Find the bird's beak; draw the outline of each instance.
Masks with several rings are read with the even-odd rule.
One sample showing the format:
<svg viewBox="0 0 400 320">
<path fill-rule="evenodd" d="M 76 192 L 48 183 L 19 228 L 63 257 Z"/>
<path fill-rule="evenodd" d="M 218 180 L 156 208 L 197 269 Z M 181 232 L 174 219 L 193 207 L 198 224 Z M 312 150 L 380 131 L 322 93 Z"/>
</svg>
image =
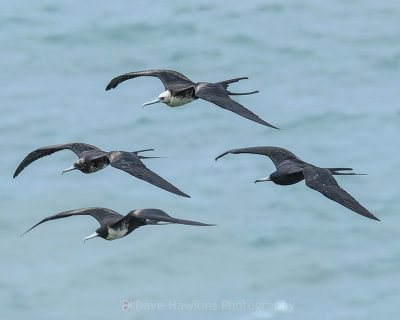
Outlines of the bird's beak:
<svg viewBox="0 0 400 320">
<path fill-rule="evenodd" d="M 154 100 L 143 104 L 142 107 L 144 107 L 152 104 L 159 103 L 163 100 L 160 98 L 158 98 Z"/>
<path fill-rule="evenodd" d="M 63 174 L 66 172 L 71 171 L 77 169 L 75 166 L 73 166 L 69 168 L 63 170 L 62 173 Z"/>
<path fill-rule="evenodd" d="M 95 237 L 97 237 L 100 235 L 96 232 L 92 233 L 94 234 L 88 236 L 83 239 L 83 243 L 84 242 L 87 240 L 91 239 Z"/>
<path fill-rule="evenodd" d="M 268 177 L 255 180 L 255 183 L 260 182 L 268 181 L 272 181 L 270 177 L 268 175 Z"/>
</svg>

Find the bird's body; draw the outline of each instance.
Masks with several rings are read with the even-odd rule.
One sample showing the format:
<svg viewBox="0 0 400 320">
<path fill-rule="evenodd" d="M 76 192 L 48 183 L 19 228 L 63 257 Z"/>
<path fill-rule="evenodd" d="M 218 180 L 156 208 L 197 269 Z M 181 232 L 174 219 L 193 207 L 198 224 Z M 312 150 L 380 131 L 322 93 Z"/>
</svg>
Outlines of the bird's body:
<svg viewBox="0 0 400 320">
<path fill-rule="evenodd" d="M 24 234 L 28 232 L 37 226 L 47 221 L 64 218 L 72 216 L 85 215 L 89 215 L 96 219 L 99 222 L 100 226 L 94 233 L 84 238 L 84 241 L 96 237 L 100 237 L 106 240 L 115 240 L 126 236 L 136 229 L 142 226 L 160 224 L 160 222 L 164 222 L 164 224 L 181 224 L 201 226 L 212 226 L 212 225 L 194 221 L 174 218 L 163 211 L 158 209 L 143 209 L 133 210 L 124 216 L 112 210 L 104 208 L 93 207 L 73 210 L 62 212 L 44 219 L 23 233 Z"/>
<path fill-rule="evenodd" d="M 81 164 L 78 169 L 83 173 L 88 174 L 96 172 L 101 170 L 108 166 L 110 163 L 108 156 L 108 155 L 104 156 L 100 156 L 100 157 L 96 155 L 97 156 L 92 156 L 80 158 L 80 164 Z"/>
<path fill-rule="evenodd" d="M 86 174 L 94 173 L 110 165 L 116 168 L 124 171 L 140 179 L 150 183 L 158 187 L 175 194 L 186 197 L 190 197 L 146 167 L 140 159 L 155 158 L 138 155 L 140 152 L 154 150 L 149 149 L 130 152 L 120 151 L 113 151 L 107 152 L 89 144 L 81 143 L 69 143 L 67 144 L 62 144 L 49 146 L 40 148 L 28 154 L 15 171 L 13 178 L 17 177 L 20 172 L 31 163 L 43 157 L 62 150 L 68 149 L 74 152 L 79 158 L 70 168 L 63 170 L 63 173 L 76 169 Z"/>
<path fill-rule="evenodd" d="M 139 220 L 136 224 L 130 224 L 126 222 L 122 223 L 121 225 L 116 228 L 107 227 L 108 236 L 104 239 L 109 240 L 113 240 L 121 238 L 132 232 L 132 231 L 141 226 L 145 224 Z"/>
<path fill-rule="evenodd" d="M 178 92 L 174 94 L 172 92 L 170 89 L 167 90 L 160 94 L 164 96 L 165 104 L 169 106 L 170 107 L 176 107 L 184 105 L 189 103 L 197 99 L 199 99 L 194 95 L 194 91 L 193 89 L 189 89 Z"/>
<path fill-rule="evenodd" d="M 248 78 L 246 77 L 236 78 L 215 83 L 203 82 L 194 83 L 189 78 L 178 72 L 170 70 L 147 70 L 143 71 L 132 72 L 121 75 L 111 80 L 107 86 L 106 90 L 114 89 L 122 82 L 130 79 L 142 76 L 150 76 L 159 78 L 164 85 L 165 91 L 160 94 L 157 99 L 142 105 L 144 106 L 161 102 L 171 107 L 175 107 L 187 104 L 200 98 L 215 104 L 220 107 L 235 113 L 248 119 L 273 128 L 278 129 L 260 118 L 249 110 L 229 97 L 231 95 L 246 95 L 259 92 L 257 91 L 242 93 L 234 93 L 227 90 L 229 84 Z"/>
<path fill-rule="evenodd" d="M 304 175 L 300 172 L 293 173 L 289 174 L 282 172 L 278 171 L 273 172 L 269 177 L 275 184 L 282 185 L 291 185 L 299 182 L 303 180 L 304 180 Z"/>
<path fill-rule="evenodd" d="M 297 183 L 304 180 L 307 186 L 319 192 L 323 195 L 334 201 L 359 214 L 371 219 L 380 220 L 376 217 L 360 204 L 349 194 L 339 186 L 333 175 L 356 175 L 356 173 L 348 172 L 339 172 L 342 171 L 354 170 L 350 168 L 321 168 L 303 161 L 292 153 L 284 148 L 267 146 L 251 147 L 230 150 L 218 156 L 216 160 L 224 156 L 229 153 L 235 154 L 244 153 L 258 154 L 268 156 L 272 161 L 276 167 L 276 171 L 270 174 L 268 177 L 257 180 L 254 182 L 271 181 L 279 185 L 289 185 Z"/>
</svg>

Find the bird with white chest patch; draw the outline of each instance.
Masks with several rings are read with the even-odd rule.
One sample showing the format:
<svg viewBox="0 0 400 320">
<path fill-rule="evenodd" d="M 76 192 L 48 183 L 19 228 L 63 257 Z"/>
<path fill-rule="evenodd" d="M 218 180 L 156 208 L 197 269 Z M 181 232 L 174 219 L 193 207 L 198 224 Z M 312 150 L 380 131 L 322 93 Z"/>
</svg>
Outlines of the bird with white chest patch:
<svg viewBox="0 0 400 320">
<path fill-rule="evenodd" d="M 100 226 L 94 233 L 84 238 L 84 241 L 97 237 L 100 237 L 106 240 L 115 240 L 126 236 L 136 229 L 142 226 L 147 225 L 174 224 L 181 224 L 197 226 L 214 226 L 211 224 L 207 224 L 195 221 L 179 219 L 172 217 L 160 209 L 139 209 L 130 211 L 127 215 L 124 216 L 112 210 L 105 208 L 94 207 L 90 208 L 85 208 L 67 211 L 45 218 L 22 234 L 23 235 L 44 222 L 68 217 L 72 216 L 87 215 L 91 216 L 99 222 Z"/>
<path fill-rule="evenodd" d="M 105 89 L 108 90 L 116 88 L 120 83 L 133 78 L 144 76 L 150 76 L 159 78 L 166 89 L 154 100 L 143 104 L 142 107 L 161 102 L 171 107 L 175 107 L 190 103 L 195 100 L 200 98 L 213 103 L 218 106 L 253 121 L 263 125 L 278 129 L 278 128 L 268 123 L 240 104 L 229 97 L 231 95 L 247 95 L 257 93 L 257 91 L 242 93 L 235 93 L 227 90 L 229 84 L 248 78 L 243 77 L 222 81 L 214 83 L 204 82 L 195 83 L 179 72 L 171 70 L 148 70 L 144 71 L 140 71 L 127 73 L 112 79 Z"/>
<path fill-rule="evenodd" d="M 157 158 L 138 155 L 142 152 L 154 149 L 148 149 L 130 152 L 122 151 L 114 151 L 106 152 L 94 146 L 84 143 L 68 143 L 42 147 L 35 150 L 28 154 L 15 171 L 13 178 L 16 178 L 23 169 L 35 161 L 41 158 L 62 150 L 68 149 L 74 152 L 79 158 L 71 167 L 62 171 L 62 173 L 68 172 L 74 170 L 78 170 L 86 174 L 96 172 L 110 165 L 116 168 L 124 171 L 135 177 L 152 184 L 167 191 L 181 196 L 190 198 L 190 196 L 183 192 L 173 185 L 146 167 L 140 159 Z"/>
</svg>

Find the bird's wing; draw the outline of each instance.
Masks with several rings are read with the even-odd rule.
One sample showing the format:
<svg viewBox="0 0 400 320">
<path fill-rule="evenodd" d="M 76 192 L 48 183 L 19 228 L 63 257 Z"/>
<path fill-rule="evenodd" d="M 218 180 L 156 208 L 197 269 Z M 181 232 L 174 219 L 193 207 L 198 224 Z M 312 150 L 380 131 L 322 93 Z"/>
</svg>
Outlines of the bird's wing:
<svg viewBox="0 0 400 320">
<path fill-rule="evenodd" d="M 102 226 L 108 222 L 117 221 L 124 217 L 120 214 L 112 210 L 104 208 L 92 207 L 94 208 L 86 208 L 78 209 L 62 212 L 44 219 L 39 222 L 22 234 L 22 235 L 28 232 L 39 225 L 47 221 L 73 216 L 82 215 L 89 215 L 96 219 Z"/>
<path fill-rule="evenodd" d="M 79 158 L 83 157 L 86 153 L 96 151 L 100 154 L 104 154 L 104 151 L 94 146 L 88 144 L 82 143 L 70 143 L 66 144 L 61 144 L 43 147 L 29 153 L 25 158 L 20 164 L 16 170 L 13 176 L 14 179 L 22 170 L 33 162 L 41 158 L 52 154 L 61 150 L 68 149 L 74 152 Z"/>
<path fill-rule="evenodd" d="M 108 153 L 109 160 L 111 165 L 116 168 L 124 171 L 140 179 L 148 182 L 158 187 L 175 194 L 186 197 L 190 198 L 190 196 L 184 193 L 170 183 L 168 182 L 146 167 L 140 159 L 135 154 L 127 152 L 119 151 L 113 151 Z"/>
<path fill-rule="evenodd" d="M 225 155 L 230 153 L 235 154 L 243 153 L 258 154 L 268 156 L 274 164 L 277 169 L 284 169 L 281 167 L 288 166 L 289 163 L 293 167 L 297 167 L 302 165 L 306 163 L 300 159 L 295 155 L 289 151 L 283 148 L 270 146 L 260 146 L 256 147 L 250 147 L 234 149 L 229 150 L 217 156 L 215 160 L 217 160 Z"/>
<path fill-rule="evenodd" d="M 178 72 L 170 70 L 148 70 L 144 71 L 140 71 L 127 73 L 114 78 L 110 82 L 105 89 L 108 90 L 116 88 L 120 83 L 133 78 L 144 76 L 150 76 L 159 78 L 162 82 L 166 90 L 171 84 L 177 83 L 181 83 L 179 84 L 186 83 L 192 85 L 193 83 L 192 81 L 182 74 Z"/>
<path fill-rule="evenodd" d="M 162 222 L 182 224 L 190 225 L 205 226 L 213 226 L 213 224 L 207 224 L 199 222 L 174 218 L 170 216 L 162 210 L 156 209 L 140 209 L 138 210 L 134 210 L 130 212 L 127 216 L 133 217 L 138 219 L 142 219 L 146 220 L 146 224 L 157 224 L 158 222 Z"/>
<path fill-rule="evenodd" d="M 220 107 L 235 113 L 248 119 L 256 122 L 273 128 L 278 129 L 278 128 L 268 123 L 246 108 L 242 105 L 235 101 L 230 98 L 227 92 L 222 85 L 218 84 L 208 83 L 197 83 L 195 89 L 195 95 L 198 97 L 213 103 Z"/>
<path fill-rule="evenodd" d="M 365 208 L 349 194 L 345 190 L 340 187 L 335 179 L 332 175 L 330 171 L 326 169 L 313 166 L 311 166 L 304 169 L 303 173 L 305 178 L 305 184 L 309 187 L 319 192 L 323 195 L 330 199 L 359 214 L 371 219 L 380 220 L 376 217 Z"/>
</svg>

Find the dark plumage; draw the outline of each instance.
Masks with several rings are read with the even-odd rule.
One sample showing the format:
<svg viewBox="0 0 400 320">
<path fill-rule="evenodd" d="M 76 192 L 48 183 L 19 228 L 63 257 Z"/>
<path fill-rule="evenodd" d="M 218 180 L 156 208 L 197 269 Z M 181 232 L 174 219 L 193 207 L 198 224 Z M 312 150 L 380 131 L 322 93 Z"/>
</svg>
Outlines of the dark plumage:
<svg viewBox="0 0 400 320">
<path fill-rule="evenodd" d="M 140 179 L 148 182 L 158 187 L 175 194 L 186 197 L 190 197 L 146 167 L 140 159 L 153 158 L 138 155 L 139 152 L 154 150 L 148 149 L 131 152 L 119 151 L 114 151 L 106 152 L 94 146 L 83 143 L 69 143 L 42 147 L 28 154 L 15 171 L 13 179 L 26 167 L 33 162 L 43 157 L 62 150 L 67 149 L 71 150 L 80 158 L 75 162 L 71 168 L 63 170 L 63 173 L 69 171 L 77 169 L 84 173 L 92 173 L 100 170 L 104 168 L 109 164 L 116 168 L 124 171 Z"/>
<path fill-rule="evenodd" d="M 277 184 L 282 185 L 290 185 L 301 181 L 304 179 L 307 186 L 319 192 L 323 195 L 332 200 L 359 214 L 371 219 L 380 220 L 361 205 L 349 194 L 338 185 L 333 175 L 356 175 L 356 173 L 344 173 L 338 171 L 354 170 L 350 168 L 321 168 L 305 162 L 300 159 L 292 153 L 285 149 L 278 147 L 263 146 L 259 147 L 252 147 L 229 150 L 218 156 L 215 161 L 229 153 L 235 154 L 244 153 L 259 154 L 267 156 L 272 160 L 277 170 L 268 177 L 254 181 L 256 182 L 267 181 L 272 181 Z"/>
<path fill-rule="evenodd" d="M 186 104 L 200 98 L 216 104 L 220 107 L 233 112 L 250 120 L 254 121 L 263 125 L 278 129 L 278 128 L 266 122 L 249 110 L 229 97 L 231 95 L 245 95 L 257 93 L 258 91 L 243 93 L 234 93 L 227 90 L 229 84 L 248 78 L 244 77 L 213 83 L 203 82 L 195 83 L 182 74 L 178 72 L 170 70 L 149 70 L 126 73 L 115 78 L 107 85 L 106 90 L 114 89 L 122 82 L 134 78 L 142 76 L 150 76 L 159 78 L 162 82 L 166 91 L 160 94 L 158 98 L 150 102 L 143 105 L 144 106 L 155 103 L 163 102 L 169 106 L 174 107 Z"/>
<path fill-rule="evenodd" d="M 94 208 L 86 208 L 67 211 L 45 218 L 22 234 L 23 235 L 39 225 L 47 221 L 73 216 L 82 215 L 90 215 L 98 221 L 100 225 L 96 232 L 89 236 L 84 238 L 84 241 L 96 237 L 100 237 L 107 240 L 113 240 L 121 238 L 127 235 L 136 229 L 142 226 L 160 224 L 160 222 L 191 225 L 202 226 L 214 226 L 211 224 L 206 224 L 199 222 L 173 218 L 163 211 L 158 209 L 139 209 L 130 211 L 127 215 L 124 216 L 112 210 L 104 208 L 92 207 Z"/>
</svg>

